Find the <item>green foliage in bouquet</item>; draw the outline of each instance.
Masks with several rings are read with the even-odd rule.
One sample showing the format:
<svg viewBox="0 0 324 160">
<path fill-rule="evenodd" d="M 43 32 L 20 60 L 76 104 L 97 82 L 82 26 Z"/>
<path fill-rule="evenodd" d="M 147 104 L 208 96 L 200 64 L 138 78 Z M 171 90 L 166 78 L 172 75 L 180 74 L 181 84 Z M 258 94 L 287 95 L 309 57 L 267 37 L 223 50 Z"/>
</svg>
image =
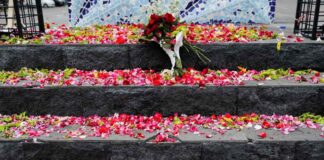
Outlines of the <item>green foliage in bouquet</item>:
<svg viewBox="0 0 324 160">
<path fill-rule="evenodd" d="M 179 22 L 179 19 L 174 17 L 172 14 L 168 13 L 162 15 L 152 14 L 150 17 L 149 23 L 146 26 L 144 32 L 144 36 L 141 40 L 149 41 L 153 41 L 159 43 L 163 48 L 174 50 L 176 42 L 177 44 L 176 37 L 178 33 L 182 32 L 184 37 L 183 40 L 183 47 L 189 52 L 191 52 L 197 55 L 199 59 L 206 63 L 210 62 L 210 59 L 206 57 L 203 53 L 203 50 L 193 45 L 189 42 L 186 39 L 186 35 L 188 31 L 187 27 Z M 182 65 L 181 61 L 177 60 L 176 62 L 175 69 L 175 75 L 181 75 L 182 73 Z"/>
</svg>

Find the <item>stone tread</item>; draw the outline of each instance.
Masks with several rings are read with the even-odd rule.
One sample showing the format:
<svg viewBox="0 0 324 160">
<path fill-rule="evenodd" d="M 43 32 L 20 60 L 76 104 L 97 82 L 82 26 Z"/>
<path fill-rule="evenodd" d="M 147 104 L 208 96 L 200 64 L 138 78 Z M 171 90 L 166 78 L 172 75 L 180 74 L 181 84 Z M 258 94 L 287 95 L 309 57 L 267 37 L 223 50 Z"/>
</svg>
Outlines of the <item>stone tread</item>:
<svg viewBox="0 0 324 160">
<path fill-rule="evenodd" d="M 234 130 L 227 130 L 224 134 L 220 134 L 210 129 L 206 129 L 200 128 L 199 131 L 202 134 L 197 134 L 183 130 L 179 132 L 181 133 L 176 138 L 178 143 L 192 143 L 215 142 L 219 143 L 222 142 L 242 142 L 246 143 L 251 142 L 255 143 L 258 142 L 262 143 L 269 142 L 298 142 L 307 141 L 324 142 L 324 137 L 320 137 L 321 131 L 320 129 L 300 128 L 295 131 L 288 134 L 284 134 L 277 130 L 271 129 L 263 129 L 257 130 L 253 128 L 246 128 L 240 131 Z M 61 134 L 56 132 L 51 134 L 47 136 L 43 136 L 35 138 L 26 138 L 22 137 L 17 139 L 13 138 L 8 139 L 4 138 L 0 138 L 0 142 L 28 142 L 33 143 L 56 142 L 123 142 L 127 143 L 129 142 L 150 143 L 152 138 L 153 138 L 159 133 L 151 133 L 143 131 L 135 131 L 135 133 L 141 133 L 146 137 L 143 139 L 137 139 L 132 137 L 113 134 L 108 137 L 109 138 L 94 137 L 78 138 L 80 137 L 72 138 L 66 138 L 65 134 Z M 267 137 L 263 139 L 257 135 L 262 132 L 267 132 Z M 210 134 L 213 136 L 210 138 L 206 138 L 205 134 Z"/>
<path fill-rule="evenodd" d="M 46 159 L 65 160 L 112 159 L 192 159 L 198 160 L 219 159 L 223 160 L 242 159 L 251 159 L 298 160 L 306 159 L 307 160 L 320 160 L 324 158 L 324 138 L 319 137 L 320 131 L 312 129 L 301 129 L 287 135 L 284 135 L 278 131 L 272 130 L 256 130 L 251 128 L 239 132 L 235 131 L 227 131 L 224 135 L 214 134 L 212 138 L 208 139 L 191 133 L 185 134 L 181 133 L 177 138 L 180 140 L 175 143 L 151 143 L 147 141 L 153 134 L 148 136 L 145 140 L 139 140 L 123 136 L 118 136 L 114 135 L 107 139 L 97 138 L 75 139 L 70 140 L 59 138 L 57 134 L 49 137 L 38 138 L 36 141 L 31 139 L 23 140 L 0 140 L 0 159 L 9 160 L 13 159 L 18 160 L 32 159 L 41 160 Z M 264 139 L 260 139 L 257 134 L 262 131 L 267 132 L 269 136 Z"/>
<path fill-rule="evenodd" d="M 289 80 L 285 78 L 281 78 L 277 80 L 271 80 L 251 81 L 247 81 L 243 82 L 246 84 L 238 86 L 233 85 L 225 86 L 220 86 L 223 87 L 236 87 L 253 86 L 251 87 L 258 86 L 271 86 L 275 87 L 290 86 L 324 86 L 324 83 L 319 83 L 315 84 L 310 82 L 298 82 L 294 80 Z M 24 86 L 24 84 L 33 82 L 31 81 L 29 81 L 23 80 L 18 83 L 19 84 L 13 85 L 4 84 L 0 82 L 0 87 L 19 87 L 34 88 L 40 85 L 36 81 L 33 86 Z M 190 85 L 184 85 L 178 84 L 180 85 L 166 86 L 162 86 L 165 87 L 197 87 L 197 85 L 192 86 Z M 68 87 L 108 87 L 108 86 L 104 86 L 98 85 L 95 86 L 91 85 L 82 85 L 84 86 L 66 86 Z M 154 87 L 152 86 L 134 86 L 131 85 L 127 86 L 116 86 L 119 87 Z M 59 86 L 47 85 L 44 87 L 63 87 L 61 88 L 67 87 L 65 86 Z M 206 85 L 209 87 L 215 87 L 212 85 Z M 324 71 L 319 74 L 324 75 Z M 309 76 L 304 76 L 308 79 Z M 153 86 L 156 87 L 163 87 L 161 86 Z M 110 86 L 111 87 L 116 87 L 114 86 Z M 214 86 L 217 87 L 219 86 Z"/>
</svg>

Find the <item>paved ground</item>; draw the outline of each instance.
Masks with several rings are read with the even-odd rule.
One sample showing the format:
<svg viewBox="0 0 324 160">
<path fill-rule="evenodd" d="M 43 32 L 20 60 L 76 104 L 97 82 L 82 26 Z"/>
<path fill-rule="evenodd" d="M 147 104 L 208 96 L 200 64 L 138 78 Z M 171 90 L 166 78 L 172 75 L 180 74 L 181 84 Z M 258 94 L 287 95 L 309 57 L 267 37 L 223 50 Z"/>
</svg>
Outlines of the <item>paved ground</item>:
<svg viewBox="0 0 324 160">
<path fill-rule="evenodd" d="M 45 22 L 50 23 L 54 22 L 58 24 L 68 24 L 68 11 L 67 4 L 66 6 L 50 8 L 44 8 L 43 10 Z"/>
<path fill-rule="evenodd" d="M 297 0 L 277 0 L 276 23 L 294 23 L 295 16 L 297 5 Z"/>
<path fill-rule="evenodd" d="M 296 6 L 296 0 L 277 0 L 277 8 L 276 23 L 293 23 L 294 21 Z M 48 22 L 54 22 L 58 24 L 64 24 L 62 23 L 68 24 L 68 13 L 67 6 L 63 6 L 65 7 L 46 8 L 44 10 L 45 21 Z"/>
</svg>

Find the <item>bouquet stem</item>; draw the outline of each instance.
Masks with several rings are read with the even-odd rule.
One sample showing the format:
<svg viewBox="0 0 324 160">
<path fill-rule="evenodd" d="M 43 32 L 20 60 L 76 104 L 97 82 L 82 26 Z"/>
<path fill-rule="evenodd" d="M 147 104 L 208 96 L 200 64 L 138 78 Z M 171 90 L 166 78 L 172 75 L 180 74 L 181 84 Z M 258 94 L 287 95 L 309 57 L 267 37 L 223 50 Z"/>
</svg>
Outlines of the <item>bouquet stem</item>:
<svg viewBox="0 0 324 160">
<path fill-rule="evenodd" d="M 176 57 L 176 63 L 174 69 L 174 71 L 173 75 L 176 76 L 182 76 L 183 74 L 183 68 L 182 63 L 180 59 Z"/>
</svg>

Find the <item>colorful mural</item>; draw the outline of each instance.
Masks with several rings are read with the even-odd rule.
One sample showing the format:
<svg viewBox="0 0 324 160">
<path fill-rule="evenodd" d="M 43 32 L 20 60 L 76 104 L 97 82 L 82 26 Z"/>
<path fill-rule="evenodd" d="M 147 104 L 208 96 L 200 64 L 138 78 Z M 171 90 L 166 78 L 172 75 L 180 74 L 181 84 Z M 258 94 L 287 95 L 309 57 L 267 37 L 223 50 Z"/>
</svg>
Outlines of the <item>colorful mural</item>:
<svg viewBox="0 0 324 160">
<path fill-rule="evenodd" d="M 68 0 L 70 24 L 73 26 L 86 26 L 94 24 L 107 24 L 130 23 L 146 23 L 148 19 L 148 15 L 152 13 L 172 12 L 180 17 L 182 21 L 205 24 L 216 23 L 263 23 L 267 24 L 274 21 L 276 0 Z"/>
</svg>

